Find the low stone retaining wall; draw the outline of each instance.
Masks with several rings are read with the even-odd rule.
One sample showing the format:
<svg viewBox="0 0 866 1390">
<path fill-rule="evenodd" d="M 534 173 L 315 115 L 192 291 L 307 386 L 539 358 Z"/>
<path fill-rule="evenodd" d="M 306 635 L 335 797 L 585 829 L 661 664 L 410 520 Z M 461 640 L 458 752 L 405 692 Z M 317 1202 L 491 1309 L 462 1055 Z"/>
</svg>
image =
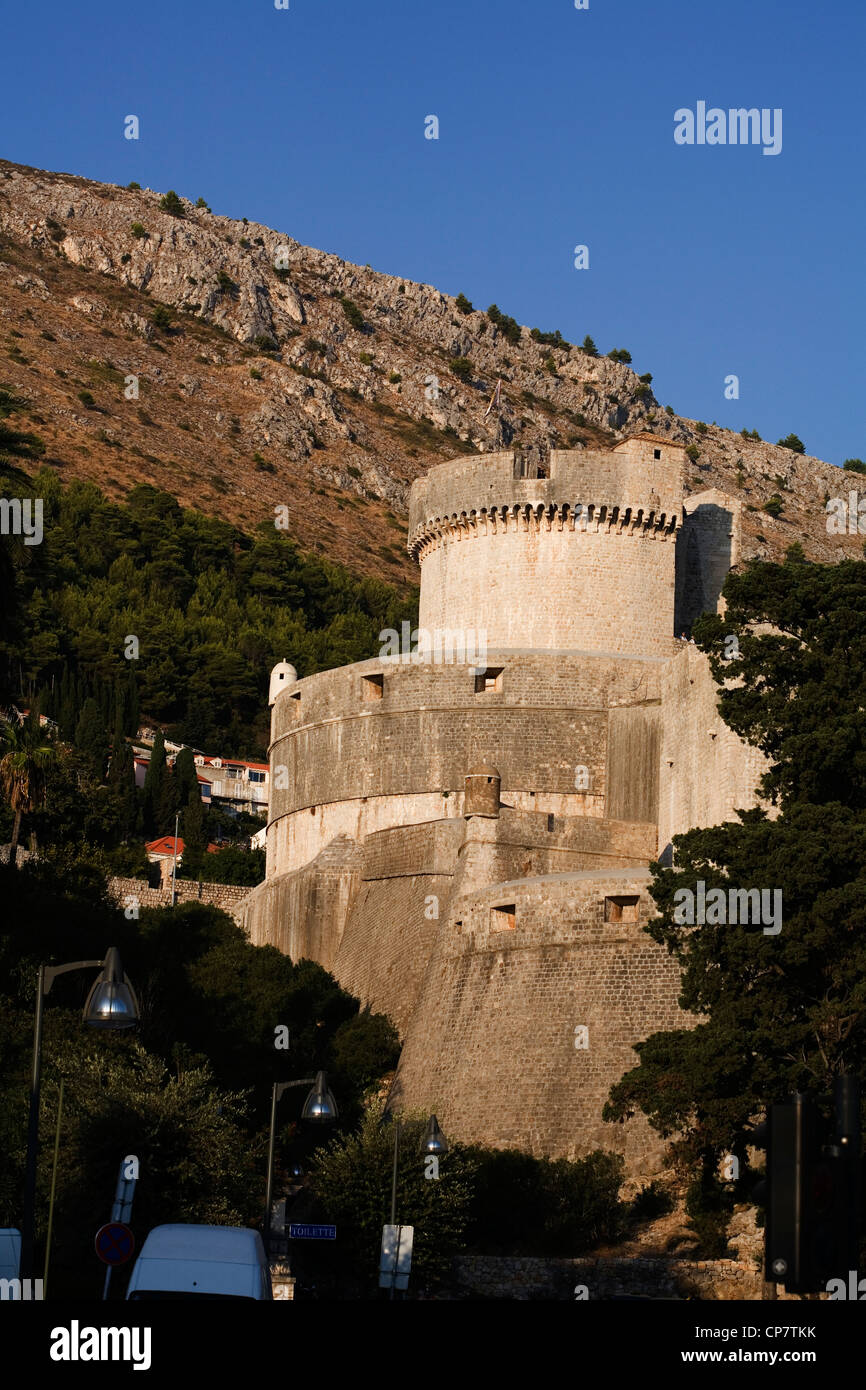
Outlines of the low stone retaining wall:
<svg viewBox="0 0 866 1390">
<path fill-rule="evenodd" d="M 178 879 L 176 885 L 177 903 L 193 901 L 206 903 L 223 909 L 239 923 L 241 918 L 240 906 L 251 891 L 250 887 L 209 883 L 200 883 Z M 124 908 L 134 905 L 133 900 L 140 907 L 166 907 L 171 905 L 171 888 L 151 887 L 146 880 L 114 877 L 109 880 L 109 894 L 119 906 Z"/>
<path fill-rule="evenodd" d="M 762 1271 L 751 1261 L 730 1260 L 700 1261 L 660 1257 L 622 1258 L 600 1257 L 564 1258 L 461 1256 L 454 1261 L 457 1289 L 480 1298 L 524 1300 L 573 1301 L 578 1297 L 596 1300 L 622 1295 L 708 1300 L 761 1300 L 763 1291 Z M 779 1301 L 797 1299 L 778 1290 Z"/>
</svg>

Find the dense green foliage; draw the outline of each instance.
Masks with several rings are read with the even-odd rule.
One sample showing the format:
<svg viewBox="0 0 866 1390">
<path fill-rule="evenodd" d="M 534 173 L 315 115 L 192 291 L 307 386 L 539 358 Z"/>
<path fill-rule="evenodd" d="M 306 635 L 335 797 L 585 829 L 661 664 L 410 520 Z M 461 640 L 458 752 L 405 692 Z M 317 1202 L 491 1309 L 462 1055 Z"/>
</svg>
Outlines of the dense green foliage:
<svg viewBox="0 0 866 1390">
<path fill-rule="evenodd" d="M 151 1225 L 170 1220 L 251 1224 L 260 1218 L 264 1194 L 264 1160 L 271 1082 L 327 1071 L 347 1130 L 358 1122 L 364 1090 L 396 1064 L 397 1036 L 384 1018 L 365 1011 L 319 966 L 307 961 L 296 964 L 272 947 L 252 947 L 239 927 L 216 909 L 193 903 L 128 918 L 106 901 L 104 882 L 89 864 L 70 858 L 12 870 L 0 865 L 0 889 L 6 909 L 0 929 L 0 1151 L 0 1225 L 19 1225 L 36 971 L 39 962 L 103 958 L 108 945 L 116 945 L 140 1000 L 142 1020 L 135 1034 L 111 1035 L 88 1030 L 79 1013 L 95 971 L 58 978 L 47 1001 L 43 1055 L 43 1100 L 37 1212 L 39 1235 L 44 1234 L 59 1079 L 65 1083 L 54 1251 L 57 1275 L 72 1270 L 95 1297 L 103 1273 L 91 1251 L 94 1230 L 108 1217 L 120 1159 L 134 1153 L 142 1165 L 132 1224 L 140 1241 Z M 287 1166 L 305 1156 L 323 1136 L 298 1122 L 306 1089 L 287 1092 L 279 1114 L 276 1191 L 287 1182 Z M 280 1025 L 289 1029 L 289 1050 L 274 1046 Z"/>
<path fill-rule="evenodd" d="M 641 1061 L 613 1089 L 605 1118 L 620 1119 L 640 1107 L 662 1135 L 680 1134 L 671 1152 L 697 1175 L 690 1210 L 721 1219 L 724 1205 L 714 1175 L 722 1153 L 738 1155 L 744 1183 L 749 1130 L 766 1105 L 798 1090 L 810 1090 L 825 1103 L 834 1076 L 845 1070 L 866 1080 L 866 708 L 866 562 L 845 561 L 835 566 L 811 566 L 795 555 L 782 565 L 754 563 L 725 582 L 726 615 L 704 615 L 693 632 L 720 686 L 719 710 L 729 726 L 770 760 L 760 787 L 779 813 L 772 819 L 761 809 L 738 812 L 740 820 L 676 836 L 673 867 L 655 864 L 652 892 L 660 914 L 647 928 L 653 939 L 666 945 L 682 967 L 682 1005 L 700 1017 L 697 1028 L 656 1033 L 636 1048 Z M 765 932 L 766 921 L 688 923 L 676 911 L 702 880 L 706 890 L 757 889 L 780 895 L 780 930 Z"/>
<path fill-rule="evenodd" d="M 415 1226 L 411 1286 L 432 1287 L 449 1281 L 452 1256 L 464 1248 L 492 1254 L 577 1255 L 624 1232 L 628 1210 L 618 1199 L 624 1166 L 621 1157 L 597 1151 L 578 1161 L 539 1159 L 515 1150 L 500 1151 L 452 1143 L 439 1161 L 438 1178 L 421 1151 L 428 1116 L 415 1112 L 402 1116 L 399 1144 L 396 1214 L 398 1222 Z M 340 1265 L 348 1271 L 356 1292 L 375 1295 L 381 1228 L 390 1218 L 395 1129 L 392 1115 L 383 1118 L 381 1103 L 371 1103 L 358 1133 L 339 1137 L 317 1153 L 311 1168 L 309 1187 L 319 1218 L 338 1223 Z"/>
<path fill-rule="evenodd" d="M 261 758 L 268 743 L 267 683 L 270 670 L 279 659 L 290 659 L 301 675 L 370 657 L 378 648 L 378 632 L 413 616 L 414 608 L 380 580 L 354 577 L 338 565 L 300 552 L 285 536 L 266 524 L 255 538 L 220 520 L 182 509 L 172 497 L 149 486 L 136 487 L 122 506 L 111 503 L 90 483 L 73 482 L 66 490 L 47 468 L 29 484 L 44 506 L 44 542 L 25 547 L 17 537 L 2 538 L 7 593 L 0 648 L 0 696 L 32 703 L 58 721 L 62 738 L 73 740 L 87 699 L 96 700 L 105 730 L 134 734 L 139 718 L 164 725 L 175 740 L 227 755 Z M 130 636 L 138 639 L 138 657 L 126 659 Z M 95 742 L 95 719 L 89 706 L 89 740 Z"/>
</svg>

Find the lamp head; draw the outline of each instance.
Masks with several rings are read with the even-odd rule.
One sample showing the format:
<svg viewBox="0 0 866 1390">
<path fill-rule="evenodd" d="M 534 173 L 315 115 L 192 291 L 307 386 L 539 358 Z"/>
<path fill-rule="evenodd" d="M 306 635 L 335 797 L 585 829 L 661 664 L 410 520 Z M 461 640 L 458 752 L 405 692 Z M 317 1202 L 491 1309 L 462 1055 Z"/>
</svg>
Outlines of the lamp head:
<svg viewBox="0 0 866 1390">
<path fill-rule="evenodd" d="M 440 1156 L 448 1152 L 448 1143 L 439 1126 L 438 1121 L 435 1115 L 431 1115 L 428 1124 L 425 1136 L 422 1143 L 421 1152 L 426 1155 Z"/>
<path fill-rule="evenodd" d="M 103 970 L 91 988 L 84 1009 L 84 1020 L 91 1026 L 108 1030 L 119 1031 L 135 1027 L 140 1020 L 140 1010 L 136 996 L 128 977 L 124 974 L 118 950 L 112 947 L 107 951 Z"/>
<path fill-rule="evenodd" d="M 335 1121 L 338 1117 L 338 1109 L 334 1096 L 327 1084 L 327 1078 L 324 1070 L 317 1073 L 315 1082 L 306 1099 L 301 1114 L 301 1119 L 319 1123 Z"/>
</svg>

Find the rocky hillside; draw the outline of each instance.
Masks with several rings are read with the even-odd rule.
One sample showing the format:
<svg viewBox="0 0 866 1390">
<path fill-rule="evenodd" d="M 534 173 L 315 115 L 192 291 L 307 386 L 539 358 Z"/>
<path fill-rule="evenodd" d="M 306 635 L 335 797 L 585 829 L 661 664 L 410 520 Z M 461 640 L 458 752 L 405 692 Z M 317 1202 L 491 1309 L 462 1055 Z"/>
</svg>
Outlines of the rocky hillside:
<svg viewBox="0 0 866 1390">
<path fill-rule="evenodd" d="M 553 447 L 606 446 L 634 431 L 647 429 L 694 447 L 686 485 L 692 493 L 715 487 L 743 499 L 746 554 L 779 555 L 796 539 L 815 560 L 863 553 L 857 536 L 827 536 L 824 499 L 846 495 L 859 479 L 819 460 L 670 413 L 632 368 L 478 310 L 435 289 L 347 263 L 264 226 L 218 216 L 203 205 L 0 161 L 0 381 L 31 404 L 18 421 L 45 440 L 47 462 L 65 477 L 91 478 L 115 498 L 142 481 L 167 489 L 185 503 L 251 528 L 279 514 L 300 544 L 393 582 L 418 579 L 406 556 L 404 524 L 409 484 L 432 464 L 460 453 L 512 445 L 531 455 Z M 487 409 L 498 378 L 502 383 L 500 408 Z"/>
</svg>

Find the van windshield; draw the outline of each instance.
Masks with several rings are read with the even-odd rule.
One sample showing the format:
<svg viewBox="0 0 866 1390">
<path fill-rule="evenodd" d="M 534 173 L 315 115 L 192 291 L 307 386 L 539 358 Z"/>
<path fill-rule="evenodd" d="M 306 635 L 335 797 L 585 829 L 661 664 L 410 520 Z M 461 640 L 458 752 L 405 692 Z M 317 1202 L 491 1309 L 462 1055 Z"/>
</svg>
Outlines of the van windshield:
<svg viewBox="0 0 866 1390">
<path fill-rule="evenodd" d="M 194 1299 L 201 1300 L 258 1301 L 250 1295 L 201 1292 L 161 1290 L 142 1290 L 135 1291 L 129 1295 L 129 1301 L 178 1300 Z"/>
</svg>

